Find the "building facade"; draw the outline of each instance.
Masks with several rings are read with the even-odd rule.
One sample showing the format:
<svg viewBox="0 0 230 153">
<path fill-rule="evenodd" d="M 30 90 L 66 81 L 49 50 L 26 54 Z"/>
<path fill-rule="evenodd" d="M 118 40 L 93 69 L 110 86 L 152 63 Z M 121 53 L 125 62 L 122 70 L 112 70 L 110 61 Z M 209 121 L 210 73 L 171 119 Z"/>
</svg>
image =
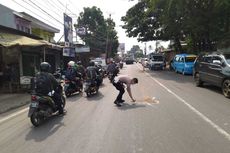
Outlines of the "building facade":
<svg viewBox="0 0 230 153">
<path fill-rule="evenodd" d="M 25 85 L 26 86 L 30 84 L 30 78 L 34 76 L 39 69 L 39 66 L 42 61 L 46 61 L 50 63 L 52 67 L 52 72 L 54 72 L 56 68 L 60 67 L 62 58 L 62 47 L 54 44 L 52 44 L 55 33 L 59 32 L 59 30 L 33 17 L 26 13 L 22 12 L 17 12 L 6 7 L 0 4 L 0 89 L 4 87 L 4 91 L 15 92 L 11 89 L 17 88 L 13 86 L 21 87 Z M 9 86 L 9 90 L 5 90 L 7 86 Z M 13 44 L 17 42 L 19 44 Z"/>
</svg>

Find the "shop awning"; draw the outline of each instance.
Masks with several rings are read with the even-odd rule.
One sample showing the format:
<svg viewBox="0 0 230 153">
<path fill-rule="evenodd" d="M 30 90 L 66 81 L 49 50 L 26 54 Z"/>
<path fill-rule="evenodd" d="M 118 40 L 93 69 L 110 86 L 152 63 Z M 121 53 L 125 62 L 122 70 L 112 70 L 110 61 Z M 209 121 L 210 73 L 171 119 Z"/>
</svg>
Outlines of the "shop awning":
<svg viewBox="0 0 230 153">
<path fill-rule="evenodd" d="M 0 32 L 0 46 L 8 47 L 17 46 L 47 46 L 51 47 L 55 45 L 44 40 L 38 40 L 30 38 L 25 36 L 13 34 Z"/>
</svg>

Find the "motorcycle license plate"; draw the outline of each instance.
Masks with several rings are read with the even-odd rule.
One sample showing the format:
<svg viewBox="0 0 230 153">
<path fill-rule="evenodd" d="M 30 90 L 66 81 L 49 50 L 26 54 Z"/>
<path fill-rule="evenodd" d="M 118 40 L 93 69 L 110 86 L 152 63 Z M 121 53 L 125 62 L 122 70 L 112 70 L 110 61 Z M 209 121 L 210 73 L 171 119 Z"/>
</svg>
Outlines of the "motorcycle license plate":
<svg viewBox="0 0 230 153">
<path fill-rule="evenodd" d="M 31 107 L 36 108 L 38 107 L 38 103 L 36 102 L 32 102 L 31 105 Z"/>
</svg>

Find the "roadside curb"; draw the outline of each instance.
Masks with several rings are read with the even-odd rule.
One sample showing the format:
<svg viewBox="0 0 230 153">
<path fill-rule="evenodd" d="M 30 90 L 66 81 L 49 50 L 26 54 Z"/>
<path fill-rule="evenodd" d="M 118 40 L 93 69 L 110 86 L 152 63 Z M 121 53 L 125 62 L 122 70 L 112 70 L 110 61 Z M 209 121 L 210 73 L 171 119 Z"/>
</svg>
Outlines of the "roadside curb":
<svg viewBox="0 0 230 153">
<path fill-rule="evenodd" d="M 3 108 L 0 108 L 0 114 L 2 114 L 10 111 L 24 106 L 29 104 L 31 102 L 29 101 L 24 101 L 26 102 L 17 103 L 19 104 L 15 105 Z"/>
</svg>

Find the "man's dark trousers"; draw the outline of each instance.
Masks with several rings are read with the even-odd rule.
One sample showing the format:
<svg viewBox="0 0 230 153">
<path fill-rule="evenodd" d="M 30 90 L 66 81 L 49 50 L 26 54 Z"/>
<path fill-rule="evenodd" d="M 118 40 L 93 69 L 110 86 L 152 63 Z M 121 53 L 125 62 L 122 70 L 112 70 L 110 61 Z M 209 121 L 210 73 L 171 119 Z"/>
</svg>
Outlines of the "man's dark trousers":
<svg viewBox="0 0 230 153">
<path fill-rule="evenodd" d="M 124 87 L 124 85 L 120 82 L 118 81 L 116 84 L 114 81 L 113 85 L 117 88 L 115 89 L 119 90 L 119 93 L 115 101 L 120 102 L 122 101 L 122 97 L 125 92 Z"/>
</svg>

